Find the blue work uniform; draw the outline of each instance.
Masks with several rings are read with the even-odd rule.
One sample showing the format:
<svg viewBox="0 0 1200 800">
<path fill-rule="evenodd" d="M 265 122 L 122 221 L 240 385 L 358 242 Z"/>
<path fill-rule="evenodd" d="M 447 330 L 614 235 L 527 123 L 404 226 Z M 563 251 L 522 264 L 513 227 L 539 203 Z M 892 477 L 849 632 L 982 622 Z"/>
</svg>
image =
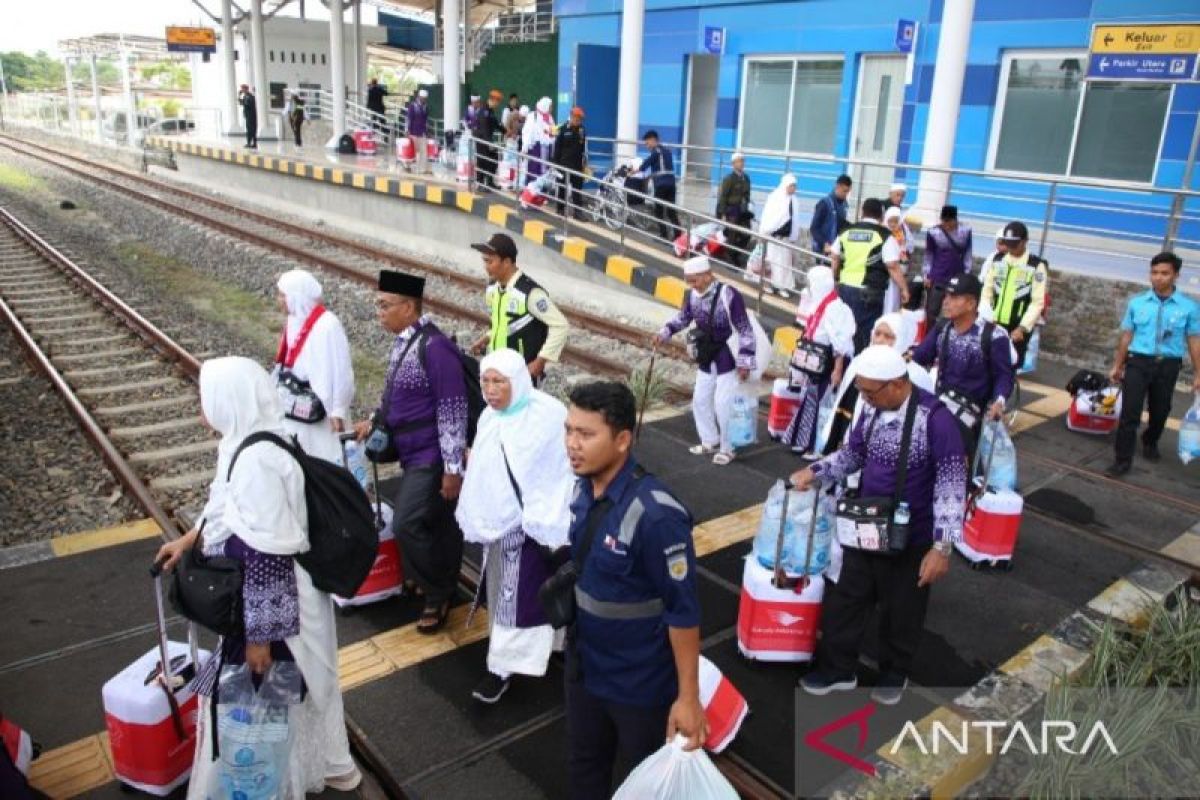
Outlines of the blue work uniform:
<svg viewBox="0 0 1200 800">
<path fill-rule="evenodd" d="M 569 645 L 566 685 L 567 719 L 570 747 L 571 794 L 572 798 L 611 797 L 614 765 L 619 759 L 622 775 L 663 744 L 669 708 L 678 695 L 677 674 L 667 628 L 697 628 L 700 621 L 691 515 L 657 478 L 645 474 L 630 456 L 600 498 L 594 498 L 590 479 L 580 479 L 572 505 L 571 544 L 573 555 L 583 542 L 592 508 L 602 516 L 575 588 L 576 624 Z"/>
</svg>

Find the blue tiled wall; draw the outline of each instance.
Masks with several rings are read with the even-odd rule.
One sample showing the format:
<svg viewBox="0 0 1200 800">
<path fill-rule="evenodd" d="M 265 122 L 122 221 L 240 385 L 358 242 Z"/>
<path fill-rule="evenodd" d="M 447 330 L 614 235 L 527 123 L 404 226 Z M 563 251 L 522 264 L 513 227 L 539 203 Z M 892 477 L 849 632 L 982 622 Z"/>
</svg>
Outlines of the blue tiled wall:
<svg viewBox="0 0 1200 800">
<path fill-rule="evenodd" d="M 848 152 L 860 58 L 863 54 L 892 53 L 896 19 L 915 19 L 921 23 L 913 82 L 905 91 L 897 161 L 921 163 L 944 0 L 891 0 L 887 3 L 863 3 L 850 0 L 792 0 L 788 2 L 732 2 L 728 0 L 647 0 L 640 109 L 641 130 L 656 128 L 667 142 L 682 139 L 687 90 L 686 55 L 702 51 L 703 28 L 713 26 L 726 28 L 726 49 L 720 60 L 715 145 L 735 147 L 745 57 L 760 54 L 831 54 L 845 59 L 841 98 L 836 113 L 835 154 L 844 157 Z M 1093 23 L 1194 21 L 1200 18 L 1198 0 L 976 0 L 953 162 L 956 167 L 985 170 L 1004 52 L 1015 49 L 1086 49 Z M 560 23 L 560 92 L 570 91 L 575 43 L 620 45 L 621 0 L 556 0 L 555 7 Z M 1180 85 L 1175 88 L 1155 177 L 1156 187 L 1179 187 L 1200 104 L 1200 85 Z M 1033 202 L 991 200 L 987 209 L 1001 216 L 1020 216 L 1037 205 Z M 956 199 L 967 210 L 976 202 L 970 180 L 955 180 Z M 1119 223 L 1133 232 L 1145 228 L 1147 221 L 1136 215 L 1121 215 Z M 837 169 L 821 167 L 805 189 L 815 190 Z M 1017 196 L 1033 192 L 1031 184 L 1012 181 L 1002 192 Z M 1099 192 L 1094 199 L 1118 203 L 1130 195 Z M 1162 196 L 1141 201 L 1163 209 L 1170 201 Z M 1196 170 L 1191 186 L 1200 190 L 1200 170 Z"/>
</svg>

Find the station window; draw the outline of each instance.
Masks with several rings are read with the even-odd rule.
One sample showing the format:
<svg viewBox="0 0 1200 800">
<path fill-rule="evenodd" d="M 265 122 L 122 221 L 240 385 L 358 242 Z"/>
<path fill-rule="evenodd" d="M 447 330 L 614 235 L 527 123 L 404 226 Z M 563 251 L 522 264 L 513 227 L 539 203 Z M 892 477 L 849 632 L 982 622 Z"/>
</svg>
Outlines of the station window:
<svg viewBox="0 0 1200 800">
<path fill-rule="evenodd" d="M 302 64 L 308 63 L 306 61 L 307 54 L 306 54 L 302 52 L 301 51 L 300 58 Z"/>
<path fill-rule="evenodd" d="M 996 170 L 1151 183 L 1172 92 L 1169 84 L 1142 82 L 1089 82 L 1082 79 L 1086 52 L 1007 54 L 1003 61 L 988 167 Z"/>
<path fill-rule="evenodd" d="M 273 63 L 275 60 L 275 51 L 273 50 L 269 50 L 269 61 Z"/>
<path fill-rule="evenodd" d="M 844 63 L 840 58 L 787 58 L 747 59 L 742 95 L 742 117 L 740 127 L 740 147 L 815 153 L 834 154 L 837 118 L 835 113 L 812 113 L 814 109 L 837 109 L 841 97 Z"/>
<path fill-rule="evenodd" d="M 326 54 L 322 52 L 321 57 L 321 65 L 324 66 L 326 65 Z"/>
</svg>

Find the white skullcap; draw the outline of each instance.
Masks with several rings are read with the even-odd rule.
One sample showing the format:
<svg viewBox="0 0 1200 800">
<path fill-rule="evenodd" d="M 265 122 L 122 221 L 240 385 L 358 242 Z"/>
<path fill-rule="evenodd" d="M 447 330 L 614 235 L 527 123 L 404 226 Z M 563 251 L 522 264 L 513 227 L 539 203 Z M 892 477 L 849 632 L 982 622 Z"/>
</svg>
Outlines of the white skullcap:
<svg viewBox="0 0 1200 800">
<path fill-rule="evenodd" d="M 471 94 L 470 99 L 472 102 L 477 101 L 481 99 L 479 95 L 472 95 Z"/>
<path fill-rule="evenodd" d="M 428 97 L 428 91 L 424 89 L 420 89 L 417 93 L 419 97 L 423 97 L 424 98 Z"/>
<path fill-rule="evenodd" d="M 789 186 L 796 185 L 797 181 L 794 175 L 790 173 L 785 173 L 782 177 L 779 185 L 781 189 Z"/>
<path fill-rule="evenodd" d="M 889 189 L 889 193 L 896 192 L 907 192 L 906 184 L 900 183 L 893 183 Z"/>
<path fill-rule="evenodd" d="M 884 219 L 886 220 L 894 217 L 898 219 L 902 217 L 901 207 L 892 205 L 888 208 L 884 215 Z"/>
<path fill-rule="evenodd" d="M 739 151 L 733 154 L 731 160 L 745 160 L 745 154 Z"/>
<path fill-rule="evenodd" d="M 886 345 L 872 345 L 863 350 L 861 354 L 854 360 L 858 375 L 872 380 L 887 381 L 905 376 L 908 372 L 907 365 L 900 353 Z"/>
<path fill-rule="evenodd" d="M 683 269 L 685 275 L 696 275 L 705 273 L 711 271 L 711 265 L 707 256 L 699 255 L 691 258 L 684 262 Z"/>
</svg>

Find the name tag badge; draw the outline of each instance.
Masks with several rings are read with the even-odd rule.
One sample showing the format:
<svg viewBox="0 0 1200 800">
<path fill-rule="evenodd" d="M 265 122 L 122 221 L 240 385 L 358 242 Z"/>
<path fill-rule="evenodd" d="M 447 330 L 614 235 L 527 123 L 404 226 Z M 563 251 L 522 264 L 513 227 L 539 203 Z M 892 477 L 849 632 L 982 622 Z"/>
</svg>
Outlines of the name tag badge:
<svg viewBox="0 0 1200 800">
<path fill-rule="evenodd" d="M 294 401 L 292 407 L 291 412 L 293 416 L 305 418 L 309 417 L 313 411 L 311 398 L 304 396 L 294 397 Z"/>
<path fill-rule="evenodd" d="M 880 538 L 878 529 L 875 525 L 868 523 L 861 523 L 856 526 L 856 534 L 860 549 L 875 551 L 880 549 Z"/>
</svg>

